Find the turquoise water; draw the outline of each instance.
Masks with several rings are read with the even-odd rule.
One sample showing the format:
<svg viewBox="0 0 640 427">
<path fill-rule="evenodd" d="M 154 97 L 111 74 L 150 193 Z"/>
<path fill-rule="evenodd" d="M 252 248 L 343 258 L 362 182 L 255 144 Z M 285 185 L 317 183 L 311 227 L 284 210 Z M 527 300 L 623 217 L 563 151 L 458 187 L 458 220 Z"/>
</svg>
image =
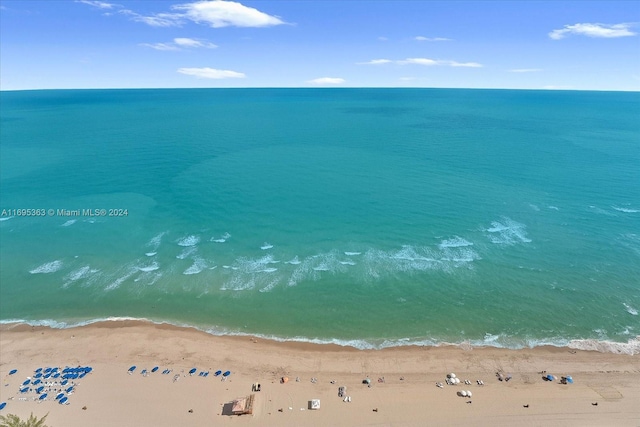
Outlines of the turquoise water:
<svg viewBox="0 0 640 427">
<path fill-rule="evenodd" d="M 133 317 L 193 326 L 216 333 L 255 334 L 268 337 L 342 343 L 360 347 L 451 342 L 517 347 L 545 344 L 614 342 L 637 346 L 640 323 L 640 93 L 434 89 L 175 89 L 171 90 L 74 90 L 0 92 L 0 179 L 0 318 L 64 326 L 113 317 Z"/>
</svg>

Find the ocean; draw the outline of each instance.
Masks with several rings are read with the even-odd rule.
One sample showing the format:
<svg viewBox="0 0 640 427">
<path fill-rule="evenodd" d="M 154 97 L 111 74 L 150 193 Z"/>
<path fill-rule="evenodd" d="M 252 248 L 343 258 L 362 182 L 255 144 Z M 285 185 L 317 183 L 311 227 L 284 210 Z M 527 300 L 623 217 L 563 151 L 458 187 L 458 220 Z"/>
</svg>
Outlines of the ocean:
<svg viewBox="0 0 640 427">
<path fill-rule="evenodd" d="M 0 91 L 0 321 L 68 327 L 109 319 L 134 318 L 194 327 L 215 334 L 235 334 L 373 348 L 404 345 L 439 345 L 445 343 L 521 348 L 548 344 L 629 353 L 640 353 L 640 92 L 427 89 L 299 89 L 196 89 Z"/>
</svg>

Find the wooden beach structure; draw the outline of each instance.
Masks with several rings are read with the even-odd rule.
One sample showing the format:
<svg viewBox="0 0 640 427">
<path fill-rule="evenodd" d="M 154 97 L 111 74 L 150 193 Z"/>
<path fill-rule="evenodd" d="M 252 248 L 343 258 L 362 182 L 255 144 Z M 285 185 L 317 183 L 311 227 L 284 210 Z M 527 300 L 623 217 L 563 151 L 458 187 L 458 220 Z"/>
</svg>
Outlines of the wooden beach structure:
<svg viewBox="0 0 640 427">
<path fill-rule="evenodd" d="M 237 415 L 253 414 L 253 409 L 255 397 L 255 394 L 250 394 L 249 396 L 235 399 L 232 403 L 232 408 L 231 410 L 232 414 Z"/>
</svg>

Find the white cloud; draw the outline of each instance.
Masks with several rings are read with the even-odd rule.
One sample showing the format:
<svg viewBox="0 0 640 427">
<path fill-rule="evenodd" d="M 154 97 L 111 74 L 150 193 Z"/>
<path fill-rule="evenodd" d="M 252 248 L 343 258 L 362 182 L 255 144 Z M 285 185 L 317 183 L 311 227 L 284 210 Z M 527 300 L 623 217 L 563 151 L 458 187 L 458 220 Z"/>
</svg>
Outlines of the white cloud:
<svg viewBox="0 0 640 427">
<path fill-rule="evenodd" d="M 188 38 L 174 38 L 174 43 L 179 46 L 183 47 L 194 48 L 206 48 L 210 49 L 218 46 L 205 40 L 200 40 Z"/>
<path fill-rule="evenodd" d="M 557 29 L 552 31 L 548 34 L 551 39 L 558 40 L 570 35 L 581 35 L 596 38 L 613 38 L 629 36 L 633 36 L 637 34 L 629 29 L 633 24 L 624 23 L 611 25 L 596 23 L 580 23 L 572 25 L 567 25 L 562 29 Z"/>
<path fill-rule="evenodd" d="M 379 39 L 377 40 L 384 41 L 388 41 L 388 38 L 383 36 L 381 36 L 377 38 Z"/>
<path fill-rule="evenodd" d="M 438 61 L 432 59 L 424 58 L 406 58 L 408 59 L 396 61 L 397 63 L 402 65 L 409 64 L 416 64 L 428 66 L 438 65 Z"/>
<path fill-rule="evenodd" d="M 156 50 L 165 51 L 175 51 L 180 49 L 175 45 L 171 43 L 153 43 L 155 44 L 147 43 L 141 43 L 140 46 L 148 47 Z"/>
<path fill-rule="evenodd" d="M 228 70 L 223 70 L 215 69 L 207 67 L 201 68 L 180 68 L 176 71 L 182 74 L 194 76 L 200 78 L 215 79 L 238 78 L 244 78 L 246 77 L 244 73 Z"/>
<path fill-rule="evenodd" d="M 316 84 L 320 85 L 331 84 L 340 84 L 345 83 L 345 80 L 341 78 L 324 77 L 322 78 L 318 78 L 311 80 L 308 81 L 308 83 Z"/>
<path fill-rule="evenodd" d="M 156 14 L 152 16 L 144 16 L 137 13 L 131 10 L 126 9 L 118 10 L 118 13 L 128 16 L 135 22 L 141 22 L 151 26 L 158 27 L 169 27 L 178 26 L 182 24 L 182 20 L 180 15 L 176 14 L 170 14 L 164 13 Z"/>
<path fill-rule="evenodd" d="M 376 59 L 366 62 L 361 62 L 356 64 L 363 65 L 378 65 L 390 63 L 393 63 L 401 65 L 407 65 L 414 64 L 426 66 L 439 66 L 462 67 L 479 68 L 484 66 L 482 64 L 474 62 L 467 62 L 463 63 L 450 60 L 438 60 L 427 58 L 407 58 L 403 60 Z"/>
<path fill-rule="evenodd" d="M 173 43 L 153 43 L 155 44 L 145 43 L 141 44 L 141 46 L 149 47 L 157 50 L 166 51 L 173 51 L 180 50 L 183 48 L 205 48 L 210 49 L 215 48 L 218 46 L 205 40 L 200 40 L 188 38 L 174 38 Z"/>
<path fill-rule="evenodd" d="M 462 63 L 455 61 L 439 61 L 440 65 L 446 65 L 454 67 L 464 67 L 479 68 L 483 67 L 483 65 L 475 62 L 470 62 Z"/>
<path fill-rule="evenodd" d="M 110 9 L 116 6 L 116 5 L 109 3 L 104 2 L 95 0 L 75 0 L 79 3 L 87 4 L 88 5 L 101 9 Z"/>
<path fill-rule="evenodd" d="M 363 65 L 379 65 L 393 62 L 392 60 L 386 59 L 376 59 L 366 62 L 361 62 L 356 64 Z"/>
<path fill-rule="evenodd" d="M 419 41 L 428 41 L 432 42 L 437 41 L 449 41 L 452 39 L 439 37 L 431 38 L 430 38 L 422 36 L 416 36 L 414 39 L 414 40 Z"/>
<path fill-rule="evenodd" d="M 197 23 L 204 23 L 216 28 L 231 26 L 244 27 L 264 27 L 284 24 L 284 22 L 277 17 L 266 14 L 254 8 L 245 6 L 238 2 L 218 0 L 212 1 L 199 1 L 173 6 L 172 9 L 183 12 L 182 16 Z"/>
<path fill-rule="evenodd" d="M 426 58 L 408 58 L 404 60 L 395 61 L 400 65 L 415 64 L 429 66 L 441 66 L 462 67 L 466 67 L 479 68 L 484 66 L 478 63 L 473 62 L 469 62 L 463 63 L 455 61 L 447 60 L 437 60 Z"/>
<path fill-rule="evenodd" d="M 542 71 L 542 69 L 536 68 L 530 68 L 526 69 L 512 69 L 508 70 L 509 72 L 518 73 L 523 73 L 538 72 Z"/>
</svg>

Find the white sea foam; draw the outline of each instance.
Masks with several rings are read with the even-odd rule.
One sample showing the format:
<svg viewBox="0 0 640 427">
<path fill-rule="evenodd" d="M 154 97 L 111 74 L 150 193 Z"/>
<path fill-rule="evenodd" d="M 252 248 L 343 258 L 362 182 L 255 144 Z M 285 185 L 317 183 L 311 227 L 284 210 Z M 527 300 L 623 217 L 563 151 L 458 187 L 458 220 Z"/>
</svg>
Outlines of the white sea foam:
<svg viewBox="0 0 640 427">
<path fill-rule="evenodd" d="M 200 242 L 200 237 L 195 235 L 190 235 L 182 238 L 177 241 L 178 246 L 188 247 L 192 247 L 196 245 Z"/>
<path fill-rule="evenodd" d="M 67 221 L 60 226 L 65 227 L 67 227 L 72 225 L 77 222 L 77 219 L 72 219 Z"/>
<path fill-rule="evenodd" d="M 178 259 L 185 259 L 196 252 L 197 252 L 197 247 L 195 246 L 188 246 L 190 247 L 186 247 L 181 251 L 182 252 L 175 257 Z"/>
<path fill-rule="evenodd" d="M 267 250 L 273 248 L 273 245 L 270 244 L 266 242 L 259 248 L 263 250 Z"/>
<path fill-rule="evenodd" d="M 632 315 L 637 316 L 638 314 L 638 313 L 637 309 L 633 308 L 633 307 L 626 303 L 623 303 L 624 307 L 625 307 L 626 311 Z"/>
<path fill-rule="evenodd" d="M 532 241 L 527 237 L 526 226 L 507 217 L 502 217 L 500 221 L 493 221 L 491 224 L 491 228 L 485 230 L 488 234 L 487 236 L 492 243 L 506 245 L 513 245 L 521 243 L 528 243 Z"/>
<path fill-rule="evenodd" d="M 640 209 L 636 209 L 625 207 L 612 206 L 613 209 L 619 211 L 619 212 L 630 213 L 640 213 Z"/>
<path fill-rule="evenodd" d="M 118 278 L 110 284 L 105 287 L 104 290 L 106 291 L 110 291 L 116 289 L 124 282 L 135 274 L 139 272 L 140 270 L 136 268 L 130 268 L 125 274 Z"/>
<path fill-rule="evenodd" d="M 63 268 L 63 263 L 60 259 L 52 262 L 45 263 L 29 271 L 32 274 L 47 274 L 56 272 Z"/>
<path fill-rule="evenodd" d="M 185 275 L 192 275 L 200 273 L 203 270 L 207 268 L 207 264 L 205 260 L 199 257 L 195 257 L 193 261 L 193 264 L 182 273 Z"/>
<path fill-rule="evenodd" d="M 551 205 L 550 206 L 549 204 L 548 209 L 559 211 L 559 208 L 555 206 Z"/>
<path fill-rule="evenodd" d="M 153 251 L 156 251 L 160 245 L 162 237 L 166 234 L 166 232 L 162 232 L 152 238 L 146 245 L 147 247 L 151 247 Z"/>
<path fill-rule="evenodd" d="M 98 269 L 93 269 L 88 265 L 83 267 L 82 267 L 73 271 L 64 277 L 65 280 L 73 282 L 87 277 L 98 272 Z"/>
<path fill-rule="evenodd" d="M 10 216 L 8 217 L 4 217 L 0 218 L 0 222 L 6 221 L 11 219 L 15 217 L 14 216 Z"/>
<path fill-rule="evenodd" d="M 284 262 L 287 264 L 295 265 L 299 265 L 301 262 L 298 257 L 299 256 L 295 256 L 292 260 Z"/>
<path fill-rule="evenodd" d="M 276 268 L 266 268 L 258 271 L 263 272 L 270 273 L 275 272 L 279 270 Z"/>
<path fill-rule="evenodd" d="M 227 232 L 220 237 L 212 237 L 210 240 L 210 241 L 218 243 L 224 243 L 232 236 Z"/>
<path fill-rule="evenodd" d="M 595 340 L 591 339 L 583 340 L 573 340 L 569 342 L 567 346 L 574 349 L 597 351 L 604 353 L 611 353 L 633 355 L 640 354 L 640 336 L 627 340 L 629 341 L 625 343 L 616 342 L 604 340 Z"/>
<path fill-rule="evenodd" d="M 155 261 L 148 265 L 135 267 L 140 271 L 145 272 L 149 272 L 154 271 L 159 269 L 160 267 L 158 263 Z"/>
<path fill-rule="evenodd" d="M 352 266 L 356 265 L 356 263 L 352 261 L 348 260 L 350 261 L 340 261 L 340 264 L 344 265 L 348 265 Z"/>
<path fill-rule="evenodd" d="M 442 240 L 440 244 L 437 246 L 441 249 L 450 248 L 457 248 L 462 247 L 473 246 L 473 243 L 470 242 L 465 239 L 458 236 L 454 236 L 453 238 L 445 240 Z"/>
<path fill-rule="evenodd" d="M 156 252 L 148 252 L 144 254 L 148 257 L 152 257 L 156 255 L 158 253 Z"/>
<path fill-rule="evenodd" d="M 348 256 L 354 256 L 361 255 L 361 252 L 355 252 L 349 251 L 345 251 L 344 254 Z"/>
</svg>

